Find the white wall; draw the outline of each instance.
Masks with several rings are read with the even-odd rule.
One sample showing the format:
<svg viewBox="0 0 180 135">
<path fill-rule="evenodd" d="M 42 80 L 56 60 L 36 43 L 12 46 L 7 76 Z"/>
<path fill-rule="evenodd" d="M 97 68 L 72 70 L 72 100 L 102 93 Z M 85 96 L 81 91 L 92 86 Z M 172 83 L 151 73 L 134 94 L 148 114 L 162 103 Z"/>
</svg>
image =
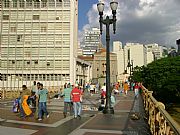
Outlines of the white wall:
<svg viewBox="0 0 180 135">
<path fill-rule="evenodd" d="M 120 75 L 124 73 L 125 68 L 123 67 L 125 67 L 124 64 L 124 51 L 122 47 L 122 43 L 119 41 L 114 41 L 113 44 L 113 53 L 116 53 L 117 55 L 117 65 L 118 77 L 119 79 Z"/>
<path fill-rule="evenodd" d="M 151 52 L 147 52 L 147 64 L 148 64 L 154 61 L 154 56 L 152 52 L 150 51 Z"/>
</svg>

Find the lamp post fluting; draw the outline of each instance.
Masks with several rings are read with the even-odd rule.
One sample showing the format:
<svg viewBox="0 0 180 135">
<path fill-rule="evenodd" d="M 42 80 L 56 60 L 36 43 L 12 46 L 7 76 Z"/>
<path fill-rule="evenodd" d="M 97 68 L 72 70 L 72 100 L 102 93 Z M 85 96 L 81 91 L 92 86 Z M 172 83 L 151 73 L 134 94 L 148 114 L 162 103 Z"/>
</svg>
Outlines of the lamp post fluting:
<svg viewBox="0 0 180 135">
<path fill-rule="evenodd" d="M 97 4 L 97 7 L 99 12 L 100 18 L 99 17 L 100 29 L 100 33 L 102 36 L 102 30 L 103 30 L 102 28 L 103 24 L 106 25 L 106 102 L 105 107 L 103 111 L 104 114 L 114 114 L 114 110 L 112 106 L 111 105 L 111 92 L 110 88 L 111 90 L 110 81 L 110 49 L 109 51 L 110 47 L 109 48 L 110 40 L 110 35 L 109 28 L 110 24 L 113 24 L 113 32 L 115 35 L 116 27 L 116 12 L 118 4 L 117 2 L 113 1 L 111 2 L 110 3 L 111 8 L 113 16 L 112 20 L 111 18 L 110 20 L 109 16 L 106 16 L 106 19 L 103 19 L 103 13 L 104 7 L 104 3 L 101 2 Z"/>
</svg>

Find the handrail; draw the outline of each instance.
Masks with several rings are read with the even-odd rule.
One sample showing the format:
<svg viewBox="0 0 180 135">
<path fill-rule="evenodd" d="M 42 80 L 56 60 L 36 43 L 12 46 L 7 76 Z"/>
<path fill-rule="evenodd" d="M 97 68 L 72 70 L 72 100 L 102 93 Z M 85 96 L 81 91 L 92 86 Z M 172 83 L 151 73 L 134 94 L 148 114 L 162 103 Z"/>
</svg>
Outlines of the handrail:
<svg viewBox="0 0 180 135">
<path fill-rule="evenodd" d="M 169 114 L 165 109 L 165 105 L 162 103 L 157 101 L 152 95 L 152 91 L 148 91 L 144 86 L 142 86 L 143 92 L 144 105 L 146 113 L 148 114 L 148 123 L 150 127 L 151 133 L 154 135 L 180 135 L 180 126 Z"/>
</svg>

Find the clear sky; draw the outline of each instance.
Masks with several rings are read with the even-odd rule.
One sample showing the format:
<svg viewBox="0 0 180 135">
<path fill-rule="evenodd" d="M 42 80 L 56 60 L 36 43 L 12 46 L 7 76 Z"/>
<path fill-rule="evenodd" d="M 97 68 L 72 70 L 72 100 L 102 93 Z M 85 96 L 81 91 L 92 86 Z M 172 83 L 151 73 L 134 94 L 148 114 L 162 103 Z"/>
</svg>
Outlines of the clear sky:
<svg viewBox="0 0 180 135">
<path fill-rule="evenodd" d="M 79 14 L 78 19 L 78 25 L 79 29 L 82 29 L 83 26 L 88 23 L 88 19 L 87 14 L 90 9 L 94 3 L 95 4 L 98 3 L 98 0 L 78 0 L 79 2 L 78 1 L 79 6 L 78 4 L 78 11 L 79 9 L 78 14 Z"/>
</svg>

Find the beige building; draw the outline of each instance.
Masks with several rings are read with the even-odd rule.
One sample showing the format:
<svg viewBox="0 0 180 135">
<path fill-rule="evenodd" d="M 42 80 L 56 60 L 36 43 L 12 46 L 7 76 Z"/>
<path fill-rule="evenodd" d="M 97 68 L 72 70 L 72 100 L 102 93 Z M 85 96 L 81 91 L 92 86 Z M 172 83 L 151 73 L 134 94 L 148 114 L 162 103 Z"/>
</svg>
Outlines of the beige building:
<svg viewBox="0 0 180 135">
<path fill-rule="evenodd" d="M 88 71 L 89 71 L 87 80 L 86 81 L 86 82 L 90 82 L 92 80 L 93 66 L 94 56 L 88 56 L 80 55 L 79 54 L 78 59 L 80 59 L 90 64 L 90 66 L 88 66 Z"/>
<path fill-rule="evenodd" d="M 0 31 L 1 35 L 0 36 L 1 66 L 1 70 L 2 80 L 0 85 L 4 87 L 21 87 L 23 83 L 30 87 L 34 80 L 42 82 L 46 86 L 51 87 L 63 85 L 66 82 L 74 83 L 77 77 L 76 74 L 76 60 L 77 44 L 78 22 L 78 1 L 76 0 L 32 0 L 1 0 L 0 11 Z"/>
<path fill-rule="evenodd" d="M 130 67 L 128 67 L 128 63 L 132 64 L 131 65 L 131 69 L 137 66 L 139 66 L 139 67 L 144 65 L 145 67 L 147 64 L 147 52 L 146 48 L 143 44 L 135 43 L 126 43 L 126 44 L 123 49 L 122 44 L 120 41 L 114 41 L 113 44 L 113 52 L 117 54 L 117 68 L 118 74 L 117 79 L 119 80 L 123 80 L 124 77 L 125 79 L 125 71 L 127 71 L 129 77 L 130 73 Z"/>
<path fill-rule="evenodd" d="M 100 49 L 102 50 L 94 54 L 93 67 L 92 75 L 92 79 L 97 80 L 101 80 L 100 84 L 101 82 L 101 84 L 107 82 L 105 81 L 106 79 L 105 80 L 106 74 L 106 50 L 104 49 Z M 113 83 L 117 81 L 117 55 L 114 53 L 110 53 L 110 79 L 111 83 Z"/>
<path fill-rule="evenodd" d="M 76 82 L 80 83 L 78 84 L 82 86 L 84 85 L 82 84 L 85 84 L 86 82 L 90 82 L 89 81 L 92 77 L 92 67 L 91 63 L 84 60 L 80 58 L 76 58 Z"/>
<path fill-rule="evenodd" d="M 119 41 L 114 41 L 113 44 L 113 53 L 116 53 L 117 57 L 117 65 L 118 75 L 118 79 L 120 79 L 123 74 L 125 70 L 125 66 L 124 55 L 124 50 L 122 46 L 122 43 Z"/>
<path fill-rule="evenodd" d="M 128 73 L 130 73 L 130 69 L 128 68 L 127 67 L 129 61 L 131 63 L 133 60 L 133 67 L 139 66 L 139 67 L 148 65 L 147 64 L 147 52 L 146 48 L 143 44 L 137 43 L 126 43 L 126 45 L 124 47 L 124 52 L 125 68 L 127 69 Z"/>
<path fill-rule="evenodd" d="M 147 55 L 147 63 L 151 63 L 152 61 L 166 57 L 166 55 L 163 55 L 165 49 L 167 52 L 167 48 L 159 45 L 156 43 L 152 43 L 154 44 L 149 44 L 145 45 L 147 49 L 147 51 L 149 55 Z"/>
</svg>

